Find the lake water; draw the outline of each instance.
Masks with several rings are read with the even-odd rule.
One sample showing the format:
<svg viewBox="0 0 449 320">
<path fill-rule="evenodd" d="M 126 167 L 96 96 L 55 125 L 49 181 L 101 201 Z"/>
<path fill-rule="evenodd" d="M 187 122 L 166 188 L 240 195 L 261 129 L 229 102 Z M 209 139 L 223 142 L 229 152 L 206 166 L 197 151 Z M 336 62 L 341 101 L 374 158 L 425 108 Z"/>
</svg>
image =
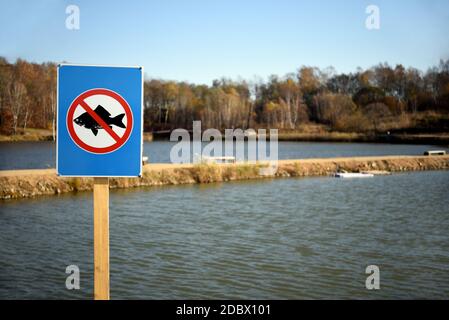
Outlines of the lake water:
<svg viewBox="0 0 449 320">
<path fill-rule="evenodd" d="M 442 149 L 449 152 L 449 148 L 445 148 L 440 146 L 420 145 L 387 144 L 363 143 L 337 143 L 315 142 L 279 142 L 278 151 L 279 159 L 321 158 L 355 156 L 399 155 L 422 155 L 424 151 L 434 149 Z M 0 143 L 0 170 L 21 169 L 32 169 L 55 168 L 55 142 L 16 142 L 14 143 Z M 177 143 L 166 141 L 144 142 L 144 154 L 150 158 L 150 162 L 159 163 L 166 163 L 170 162 L 170 149 Z"/>
<path fill-rule="evenodd" d="M 449 172 L 436 171 L 380 176 L 372 179 L 294 178 L 217 184 L 155 187 L 130 190 L 111 190 L 110 222 L 111 236 L 111 298 L 170 299 L 224 298 L 228 299 L 391 298 L 449 298 Z M 22 200 L 2 201 L 0 215 L 0 298 L 63 298 L 88 299 L 92 297 L 93 248 L 92 243 L 92 207 L 91 192 Z M 81 273 L 81 288 L 78 292 L 65 290 L 65 267 L 72 264 L 79 266 Z M 365 267 L 373 264 L 379 266 L 381 289 L 376 291 L 365 290 Z"/>
</svg>

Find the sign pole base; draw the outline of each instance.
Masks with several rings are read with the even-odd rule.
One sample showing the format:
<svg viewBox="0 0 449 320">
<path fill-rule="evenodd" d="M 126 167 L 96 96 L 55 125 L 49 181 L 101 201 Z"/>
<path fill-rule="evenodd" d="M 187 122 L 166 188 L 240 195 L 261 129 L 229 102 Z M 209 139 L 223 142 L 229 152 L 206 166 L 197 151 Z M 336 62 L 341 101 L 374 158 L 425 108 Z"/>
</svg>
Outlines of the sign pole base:
<svg viewBox="0 0 449 320">
<path fill-rule="evenodd" d="M 94 300 L 110 300 L 110 284 L 109 253 L 109 178 L 97 177 L 94 180 L 93 194 L 94 214 Z"/>
</svg>

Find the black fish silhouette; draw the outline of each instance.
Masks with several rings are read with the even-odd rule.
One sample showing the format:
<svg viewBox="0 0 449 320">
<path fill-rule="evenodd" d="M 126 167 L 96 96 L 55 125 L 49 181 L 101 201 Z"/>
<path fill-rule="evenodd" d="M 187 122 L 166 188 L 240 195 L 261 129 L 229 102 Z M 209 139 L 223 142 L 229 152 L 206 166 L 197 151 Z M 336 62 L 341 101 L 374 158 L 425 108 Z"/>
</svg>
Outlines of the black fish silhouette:
<svg viewBox="0 0 449 320">
<path fill-rule="evenodd" d="M 122 121 L 125 113 L 118 115 L 114 117 L 110 117 L 111 114 L 104 108 L 100 104 L 93 110 L 112 130 L 112 124 L 121 128 L 126 128 Z M 73 120 L 75 123 L 82 127 L 85 127 L 86 129 L 90 129 L 95 136 L 98 134 L 98 130 L 104 128 L 95 121 L 95 120 L 88 112 L 85 112 Z"/>
</svg>

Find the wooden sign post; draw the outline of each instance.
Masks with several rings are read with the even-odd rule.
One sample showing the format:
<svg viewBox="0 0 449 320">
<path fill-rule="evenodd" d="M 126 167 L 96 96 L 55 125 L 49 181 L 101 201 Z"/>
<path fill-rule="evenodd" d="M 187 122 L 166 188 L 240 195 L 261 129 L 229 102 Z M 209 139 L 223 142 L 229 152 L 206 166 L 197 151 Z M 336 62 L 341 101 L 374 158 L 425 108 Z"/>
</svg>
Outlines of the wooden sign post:
<svg viewBox="0 0 449 320">
<path fill-rule="evenodd" d="M 109 257 L 109 178 L 94 178 L 93 198 L 94 208 L 94 300 L 109 300 L 110 296 L 110 280 Z"/>
</svg>

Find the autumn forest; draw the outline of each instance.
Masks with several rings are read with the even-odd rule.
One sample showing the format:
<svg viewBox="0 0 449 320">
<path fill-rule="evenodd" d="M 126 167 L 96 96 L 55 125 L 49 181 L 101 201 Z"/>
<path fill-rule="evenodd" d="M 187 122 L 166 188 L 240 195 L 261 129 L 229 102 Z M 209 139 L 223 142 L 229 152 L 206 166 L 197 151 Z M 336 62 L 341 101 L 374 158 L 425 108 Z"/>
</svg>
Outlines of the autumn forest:
<svg viewBox="0 0 449 320">
<path fill-rule="evenodd" d="M 419 70 L 398 65 L 379 64 L 367 70 L 358 69 L 352 73 L 338 73 L 331 67 L 325 69 L 303 66 L 291 73 L 283 76 L 272 75 L 268 79 L 234 80 L 223 78 L 214 80 L 211 86 L 151 78 L 151 72 L 147 73 L 144 85 L 144 131 L 170 130 L 176 128 L 191 128 L 193 120 L 202 120 L 202 128 L 276 128 L 286 130 L 298 130 L 310 124 L 319 124 L 335 131 L 382 133 L 388 131 L 438 132 L 448 130 L 449 114 L 449 59 L 424 72 Z M 19 134 L 28 128 L 54 129 L 56 104 L 56 63 L 37 64 L 18 59 L 14 64 L 0 57 L 0 130 L 3 135 Z"/>
</svg>

